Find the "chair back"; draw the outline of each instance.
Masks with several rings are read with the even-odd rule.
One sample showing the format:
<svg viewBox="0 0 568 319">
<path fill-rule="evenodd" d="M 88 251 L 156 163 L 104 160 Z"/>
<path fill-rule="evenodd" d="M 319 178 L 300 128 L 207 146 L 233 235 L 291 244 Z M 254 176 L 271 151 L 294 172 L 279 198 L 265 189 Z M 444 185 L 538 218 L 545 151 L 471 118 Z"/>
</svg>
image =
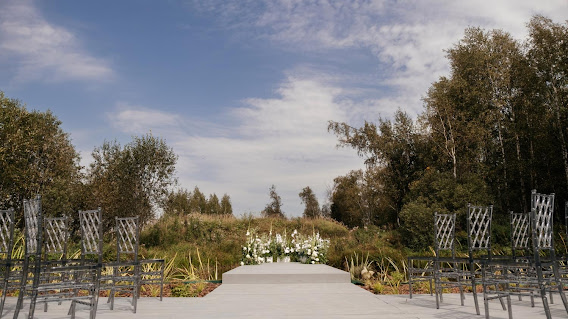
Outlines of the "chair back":
<svg viewBox="0 0 568 319">
<path fill-rule="evenodd" d="M 485 250 L 487 253 L 489 258 L 491 258 L 491 226 L 493 207 L 492 205 L 488 206 L 476 206 L 468 204 L 467 222 L 468 232 L 468 247 L 470 260 L 473 256 L 473 252 L 477 250 Z"/>
<path fill-rule="evenodd" d="M 553 193 L 549 195 L 544 194 L 540 194 L 533 190 L 531 196 L 531 222 L 533 237 L 533 248 L 536 253 L 542 250 L 554 250 L 553 235 L 553 224 L 554 202 L 554 198 L 555 194 Z"/>
<path fill-rule="evenodd" d="M 138 261 L 139 237 L 139 216 L 133 217 L 115 218 L 116 222 L 117 251 L 117 261 L 121 261 L 121 256 L 128 254 L 132 255 L 134 261 Z"/>
<path fill-rule="evenodd" d="M 6 257 L 6 259 L 11 259 L 12 251 L 14 243 L 14 212 L 13 208 L 5 210 L 0 210 L 0 254 L 4 254 Z"/>
<path fill-rule="evenodd" d="M 529 230 L 530 220 L 528 213 L 515 213 L 511 211 L 510 214 L 511 240 L 511 245 L 513 258 L 517 257 L 517 251 L 522 250 L 527 252 L 530 248 L 530 234 Z"/>
<path fill-rule="evenodd" d="M 48 256 L 57 254 L 62 255 L 62 259 L 66 259 L 67 255 L 67 242 L 69 237 L 68 228 L 68 220 L 67 215 L 63 217 L 53 217 L 44 219 L 44 223 L 45 239 L 45 259 L 48 259 Z"/>
<path fill-rule="evenodd" d="M 26 257 L 34 255 L 38 257 L 41 257 L 42 241 L 42 219 L 41 198 L 39 195 L 34 199 L 24 199 L 23 204 L 24 208 L 25 230 L 25 251 Z"/>
<path fill-rule="evenodd" d="M 440 257 L 440 253 L 443 251 L 451 251 L 452 257 L 455 257 L 455 226 L 456 214 L 440 214 L 436 212 L 434 216 L 435 240 L 435 252 L 437 257 Z"/>
<path fill-rule="evenodd" d="M 100 207 L 97 210 L 79 211 L 79 215 L 81 235 L 81 251 L 83 260 L 93 255 L 97 260 L 98 263 L 102 263 L 103 232 L 102 229 L 102 213 Z"/>
</svg>

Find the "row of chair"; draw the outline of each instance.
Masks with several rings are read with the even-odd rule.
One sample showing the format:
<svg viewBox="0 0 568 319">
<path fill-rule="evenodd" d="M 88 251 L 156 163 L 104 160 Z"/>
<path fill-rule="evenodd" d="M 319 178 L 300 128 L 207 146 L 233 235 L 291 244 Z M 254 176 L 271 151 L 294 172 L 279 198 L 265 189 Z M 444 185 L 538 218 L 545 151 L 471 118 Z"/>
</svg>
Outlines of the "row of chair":
<svg viewBox="0 0 568 319">
<path fill-rule="evenodd" d="M 564 291 L 564 285 L 568 284 L 567 257 L 555 255 L 553 231 L 554 194 L 540 194 L 533 190 L 531 196 L 531 209 L 529 213 L 510 213 L 511 240 L 512 256 L 493 255 L 491 244 L 491 226 L 493 207 L 468 205 L 467 217 L 468 257 L 457 257 L 455 247 L 456 243 L 455 236 L 456 214 L 434 214 L 434 256 L 409 256 L 408 264 L 410 299 L 413 292 L 412 285 L 421 282 L 429 282 L 430 292 L 435 294 L 437 309 L 443 301 L 443 292 L 445 288 L 457 288 L 460 293 L 461 305 L 464 305 L 464 289 L 471 289 L 476 313 L 480 315 L 477 286 L 482 286 L 485 315 L 489 319 L 489 301 L 495 299 L 499 300 L 504 310 L 508 310 L 509 319 L 512 319 L 511 296 L 518 296 L 519 300 L 528 295 L 534 307 L 534 297 L 541 297 L 546 317 L 551 318 L 549 303 L 553 301 L 553 294 L 559 294 L 568 313 L 568 303 Z M 568 202 L 566 208 L 566 217 L 568 222 Z"/>
<path fill-rule="evenodd" d="M 33 318 L 37 303 L 44 303 L 44 311 L 47 311 L 48 302 L 72 301 L 68 314 L 74 319 L 77 304 L 88 305 L 91 319 L 95 319 L 100 291 L 109 290 L 108 302 L 112 311 L 114 304 L 114 297 L 117 292 L 129 292 L 132 297 L 132 311 L 136 312 L 141 286 L 147 284 L 155 284 L 160 286 L 160 300 L 162 300 L 164 276 L 164 259 L 138 259 L 140 223 L 138 217 L 116 218 L 116 261 L 103 262 L 103 234 L 101 209 L 85 211 L 79 211 L 79 218 L 81 237 L 79 258 L 71 258 L 67 253 L 69 234 L 68 217 L 43 217 L 41 199 L 38 195 L 35 199 L 23 201 L 25 226 L 24 237 L 24 258 L 13 258 L 13 251 L 15 247 L 14 228 L 14 209 L 0 210 L 0 254 L 6 257 L 0 261 L 2 285 L 2 299 L 0 303 L 0 317 L 4 311 L 6 298 L 10 291 L 17 292 L 18 296 L 13 318 L 17 318 L 25 300 L 30 300 L 28 318 Z"/>
</svg>

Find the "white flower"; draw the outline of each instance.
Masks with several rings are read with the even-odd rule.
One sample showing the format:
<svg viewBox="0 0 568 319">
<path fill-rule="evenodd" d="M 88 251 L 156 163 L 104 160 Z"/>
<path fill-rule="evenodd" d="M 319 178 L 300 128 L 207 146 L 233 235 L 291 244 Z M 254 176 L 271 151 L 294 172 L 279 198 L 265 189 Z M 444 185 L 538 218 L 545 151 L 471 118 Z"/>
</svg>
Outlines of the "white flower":
<svg viewBox="0 0 568 319">
<path fill-rule="evenodd" d="M 311 264 L 315 264 L 315 261 L 311 261 Z"/>
<path fill-rule="evenodd" d="M 248 254 L 247 253 L 246 258 L 250 258 L 250 254 Z"/>
<path fill-rule="evenodd" d="M 244 262 L 242 260 L 240 264 L 242 266 L 244 266 Z"/>
</svg>

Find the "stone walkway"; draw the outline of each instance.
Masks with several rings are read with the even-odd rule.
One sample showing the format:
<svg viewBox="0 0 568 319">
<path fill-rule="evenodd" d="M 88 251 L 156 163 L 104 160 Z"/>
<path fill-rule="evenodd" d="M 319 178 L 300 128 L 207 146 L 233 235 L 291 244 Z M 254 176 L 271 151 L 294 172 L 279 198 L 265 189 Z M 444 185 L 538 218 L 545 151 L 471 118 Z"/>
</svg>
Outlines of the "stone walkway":
<svg viewBox="0 0 568 319">
<path fill-rule="evenodd" d="M 115 310 L 110 311 L 105 298 L 101 298 L 97 315 L 98 319 L 115 318 L 148 319 L 153 318 L 244 318 L 356 318 L 415 319 L 484 318 L 482 305 L 482 316 L 475 315 L 472 295 L 466 296 L 465 306 L 459 306 L 459 295 L 450 294 L 445 296 L 441 309 L 436 309 L 434 296 L 426 295 L 416 295 L 410 300 L 407 295 L 375 295 L 349 282 L 349 274 L 330 267 L 321 265 L 303 265 L 293 264 L 272 264 L 240 267 L 224 274 L 223 284 L 204 298 L 166 298 L 161 302 L 156 298 L 141 298 L 138 303 L 138 314 L 132 314 L 129 298 L 118 298 L 115 304 Z M 514 319 L 545 318 L 540 300 L 536 298 L 536 307 L 531 308 L 529 300 L 519 301 L 514 298 L 513 303 Z M 69 304 L 51 304 L 48 312 L 44 314 L 42 304 L 35 311 L 36 318 L 69 318 L 66 314 Z M 491 318 L 507 318 L 507 312 L 503 311 L 498 301 L 491 301 L 490 306 Z M 558 302 L 552 306 L 552 314 L 554 318 L 568 318 L 562 304 Z M 3 318 L 8 318 L 12 316 L 16 298 L 9 298 Z M 88 310 L 77 310 L 77 318 L 88 318 Z M 24 318 L 28 314 L 25 307 L 19 317 Z M 310 282 L 309 277 L 315 278 L 315 282 Z M 254 273 L 261 275 L 255 280 Z"/>
</svg>

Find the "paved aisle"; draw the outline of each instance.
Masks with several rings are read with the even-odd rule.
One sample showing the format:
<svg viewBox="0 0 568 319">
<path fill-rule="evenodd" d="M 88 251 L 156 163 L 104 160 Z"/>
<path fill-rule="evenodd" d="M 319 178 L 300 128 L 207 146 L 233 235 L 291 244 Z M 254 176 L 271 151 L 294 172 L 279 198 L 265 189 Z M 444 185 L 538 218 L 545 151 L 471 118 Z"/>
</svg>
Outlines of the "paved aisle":
<svg viewBox="0 0 568 319">
<path fill-rule="evenodd" d="M 459 295 L 445 295 L 445 302 L 440 309 L 435 309 L 435 298 L 428 295 L 416 295 L 411 301 L 407 295 L 374 295 L 353 284 L 345 282 L 345 273 L 330 267 L 319 265 L 279 264 L 240 267 L 224 275 L 224 283 L 204 298 L 166 298 L 161 302 L 156 298 L 141 298 L 138 303 L 138 314 L 131 313 L 130 298 L 117 298 L 114 311 L 109 310 L 105 298 L 101 298 L 97 315 L 97 319 L 114 318 L 150 319 L 157 318 L 293 318 L 301 319 L 330 318 L 373 318 L 396 319 L 414 318 L 427 319 L 473 318 L 478 319 L 484 318 L 482 308 L 482 316 L 475 315 L 472 295 L 467 295 L 464 307 L 459 306 Z M 545 318 L 542 306 L 538 298 L 536 308 L 531 308 L 528 300 L 523 301 L 513 300 L 514 319 Z M 39 304 L 35 313 L 37 318 L 69 318 L 66 313 L 70 304 L 64 303 L 63 305 L 51 304 L 48 313 L 43 313 L 43 306 Z M 498 301 L 491 301 L 491 318 L 507 318 L 507 312 L 502 310 Z M 552 313 L 554 318 L 568 318 L 558 298 L 554 299 L 558 302 L 553 305 Z M 11 318 L 15 303 L 15 298 L 9 298 L 3 318 Z M 78 310 L 77 318 L 88 318 L 88 310 Z M 310 273 L 317 283 L 309 283 L 305 272 Z M 24 319 L 27 314 L 27 307 L 19 316 Z M 256 279 L 252 275 L 256 272 L 263 275 Z M 242 275 L 246 277 L 239 278 L 234 275 Z"/>
</svg>

